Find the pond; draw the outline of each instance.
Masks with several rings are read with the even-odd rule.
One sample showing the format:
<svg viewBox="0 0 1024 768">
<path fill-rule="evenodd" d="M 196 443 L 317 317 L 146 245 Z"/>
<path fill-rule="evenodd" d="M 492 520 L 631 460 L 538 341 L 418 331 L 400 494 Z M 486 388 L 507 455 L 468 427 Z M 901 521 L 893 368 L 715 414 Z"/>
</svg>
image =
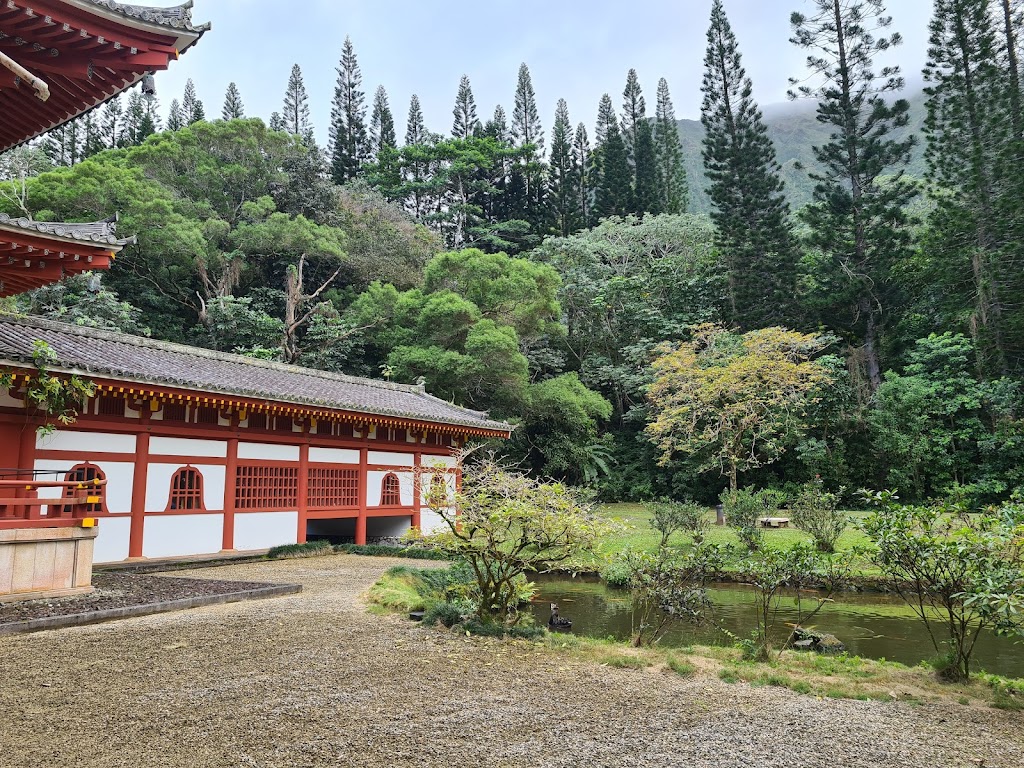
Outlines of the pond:
<svg viewBox="0 0 1024 768">
<path fill-rule="evenodd" d="M 936 655 L 923 624 L 899 598 L 881 594 L 841 593 L 810 622 L 810 626 L 835 635 L 844 643 L 850 654 L 876 659 L 887 659 L 913 666 Z M 548 622 L 550 601 L 557 603 L 563 616 L 573 621 L 572 633 L 627 641 L 632 633 L 629 591 L 610 588 L 596 577 L 570 577 L 547 575 L 534 578 L 539 590 L 531 608 L 537 622 L 543 625 Z M 709 590 L 717 623 L 738 637 L 747 637 L 756 625 L 751 590 L 743 585 L 721 584 Z M 974 668 L 1001 675 L 1024 678 L 1024 645 L 986 633 L 978 641 L 973 660 Z M 693 644 L 730 644 L 730 639 L 714 628 L 679 625 L 661 641 L 662 646 L 677 647 Z M 779 614 L 780 632 L 785 633 L 784 622 L 796 620 L 793 598 L 783 598 Z"/>
</svg>

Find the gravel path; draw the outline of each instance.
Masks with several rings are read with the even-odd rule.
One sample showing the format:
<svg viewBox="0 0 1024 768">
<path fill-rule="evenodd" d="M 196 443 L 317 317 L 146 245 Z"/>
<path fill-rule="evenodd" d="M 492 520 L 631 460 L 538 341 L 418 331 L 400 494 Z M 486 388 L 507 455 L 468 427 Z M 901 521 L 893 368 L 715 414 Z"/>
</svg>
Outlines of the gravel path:
<svg viewBox="0 0 1024 768">
<path fill-rule="evenodd" d="M 0 766 L 15 768 L 45 765 L 124 767 L 287 766 L 546 766 L 639 766 L 852 768 L 985 766 L 989 768 L 1024 768 L 1024 716 L 974 707 L 821 700 L 780 689 L 730 685 L 708 676 L 685 679 L 669 673 L 608 668 L 535 650 L 530 644 L 466 637 L 368 613 L 359 596 L 392 561 L 354 555 L 229 566 L 186 573 L 192 577 L 305 584 L 301 595 L 0 639 Z"/>
</svg>

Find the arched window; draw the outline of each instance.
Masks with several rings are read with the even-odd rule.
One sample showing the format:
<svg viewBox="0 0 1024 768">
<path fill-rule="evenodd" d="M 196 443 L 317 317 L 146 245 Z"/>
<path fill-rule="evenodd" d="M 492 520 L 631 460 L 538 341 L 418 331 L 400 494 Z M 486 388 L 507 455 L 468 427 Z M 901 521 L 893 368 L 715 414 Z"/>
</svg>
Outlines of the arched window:
<svg viewBox="0 0 1024 768">
<path fill-rule="evenodd" d="M 186 466 L 176 471 L 171 479 L 169 500 L 167 510 L 204 510 L 203 491 L 203 478 L 200 471 L 190 466 Z"/>
<path fill-rule="evenodd" d="M 400 482 L 398 476 L 393 473 L 388 473 L 383 477 L 380 506 L 401 506 L 401 501 Z"/>
<path fill-rule="evenodd" d="M 448 504 L 448 488 L 444 473 L 440 472 L 435 472 L 432 477 L 429 494 L 427 499 L 428 503 L 434 506 L 444 506 Z"/>
<path fill-rule="evenodd" d="M 95 481 L 105 481 L 105 473 L 96 465 L 89 463 L 74 466 L 65 476 L 65 482 L 76 484 L 65 488 L 63 494 L 64 498 L 72 498 L 84 496 L 96 500 L 85 505 L 84 509 L 87 514 L 98 514 L 106 512 L 105 501 L 106 485 L 97 485 Z M 57 509 L 59 515 L 72 515 L 75 509 L 70 506 L 62 506 L 50 509 Z"/>
</svg>

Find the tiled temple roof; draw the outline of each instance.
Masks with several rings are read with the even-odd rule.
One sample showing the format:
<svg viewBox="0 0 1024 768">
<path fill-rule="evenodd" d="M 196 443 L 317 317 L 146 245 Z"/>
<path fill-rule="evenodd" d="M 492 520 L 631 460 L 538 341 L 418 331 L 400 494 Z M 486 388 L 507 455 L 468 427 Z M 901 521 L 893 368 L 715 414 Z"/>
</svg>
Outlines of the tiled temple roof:
<svg viewBox="0 0 1024 768">
<path fill-rule="evenodd" d="M 114 0 L 86 0 L 87 4 L 112 11 L 126 17 L 190 32 L 202 33 L 210 29 L 209 23 L 198 26 L 194 26 L 192 22 L 192 14 L 193 0 L 189 0 L 178 6 L 167 8 L 157 8 L 134 4 L 121 3 Z"/>
<path fill-rule="evenodd" d="M 20 229 L 30 233 L 35 233 L 101 245 L 109 245 L 121 247 L 135 243 L 136 237 L 120 239 L 116 237 L 117 216 L 103 221 L 86 223 L 52 222 L 35 221 L 27 218 L 14 218 L 0 212 L 0 226 L 4 227 Z"/>
<path fill-rule="evenodd" d="M 57 357 L 50 370 L 168 387 L 218 395 L 232 395 L 278 403 L 307 406 L 464 427 L 496 433 L 511 433 L 511 425 L 489 419 L 486 413 L 462 408 L 427 394 L 421 386 L 413 386 L 326 372 L 103 330 L 60 323 L 35 317 L 0 316 L 0 366 L 32 364 L 35 341 L 44 341 Z"/>
</svg>

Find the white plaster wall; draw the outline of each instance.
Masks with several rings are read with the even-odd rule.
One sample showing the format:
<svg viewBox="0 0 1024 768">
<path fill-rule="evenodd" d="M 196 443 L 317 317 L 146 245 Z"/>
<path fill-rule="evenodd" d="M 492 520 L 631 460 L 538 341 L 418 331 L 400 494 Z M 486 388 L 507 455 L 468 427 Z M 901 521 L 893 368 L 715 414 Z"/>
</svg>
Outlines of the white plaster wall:
<svg viewBox="0 0 1024 768">
<path fill-rule="evenodd" d="M 122 561 L 128 557 L 131 520 L 125 516 L 124 518 L 101 518 L 98 525 L 98 534 L 94 546 L 94 562 L 99 563 Z"/>
<path fill-rule="evenodd" d="M 383 479 L 388 472 L 380 471 L 369 471 L 367 482 L 367 506 L 380 506 Z M 395 472 L 399 479 L 400 495 L 402 505 L 410 507 L 413 503 L 414 477 L 412 473 L 404 472 Z"/>
<path fill-rule="evenodd" d="M 299 461 L 299 446 L 240 442 L 238 448 L 238 459 L 293 461 Z"/>
<path fill-rule="evenodd" d="M 147 512 L 161 512 L 166 509 L 170 493 L 170 484 L 173 474 L 186 465 L 180 464 L 155 463 L 149 465 L 145 508 Z M 195 464 L 191 465 L 203 475 L 203 497 L 206 510 L 223 510 L 225 482 L 225 467 L 218 465 L 204 465 Z"/>
<path fill-rule="evenodd" d="M 220 551 L 223 543 L 223 514 L 207 514 L 187 515 L 169 514 L 163 517 L 148 515 L 145 520 L 143 550 L 143 556 L 153 558 L 215 553 Z"/>
<path fill-rule="evenodd" d="M 234 546 L 236 550 L 245 550 L 264 549 L 279 545 L 297 543 L 298 512 L 291 512 L 236 513 L 235 517 Z"/>
<path fill-rule="evenodd" d="M 107 433 L 57 430 L 47 435 L 37 435 L 36 449 L 49 450 L 82 451 L 87 456 L 97 453 L 136 453 L 136 440 L 135 435 L 131 435 Z"/>
<path fill-rule="evenodd" d="M 447 525 L 438 513 L 430 509 L 425 508 L 421 510 L 421 530 L 424 535 L 428 535 L 435 532 L 448 529 Z"/>
<path fill-rule="evenodd" d="M 85 454 L 80 461 L 85 462 L 87 456 L 104 472 L 107 480 L 106 491 L 106 510 L 111 513 L 129 513 L 131 509 L 131 499 L 134 474 L 134 463 L 104 461 L 101 456 Z M 35 470 L 64 473 L 74 465 L 68 461 L 52 460 L 37 460 L 34 466 Z M 63 495 L 62 489 L 40 489 L 39 497 L 58 499 Z M 63 474 L 59 474 L 58 478 L 63 480 Z"/>
<path fill-rule="evenodd" d="M 194 456 L 207 457 L 227 457 L 227 444 L 223 441 L 162 437 L 152 437 L 150 441 L 150 453 L 158 455 Z"/>
<path fill-rule="evenodd" d="M 338 449 L 310 447 L 309 452 L 309 461 L 315 463 L 359 464 L 359 451 L 352 449 Z"/>
<path fill-rule="evenodd" d="M 379 451 L 368 451 L 368 464 L 373 465 L 410 466 L 414 466 L 414 455 L 411 453 L 387 452 Z"/>
</svg>

